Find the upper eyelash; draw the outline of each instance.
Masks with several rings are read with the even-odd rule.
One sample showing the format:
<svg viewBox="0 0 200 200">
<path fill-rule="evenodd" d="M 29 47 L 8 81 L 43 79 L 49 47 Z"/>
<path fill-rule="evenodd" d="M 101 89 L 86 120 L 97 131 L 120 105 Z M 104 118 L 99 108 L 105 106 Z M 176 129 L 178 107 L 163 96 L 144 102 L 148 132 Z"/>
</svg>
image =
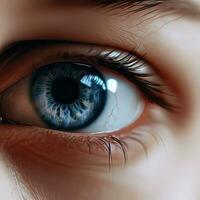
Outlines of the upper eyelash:
<svg viewBox="0 0 200 200">
<path fill-rule="evenodd" d="M 122 74 L 129 80 L 138 86 L 139 88 L 144 94 L 150 102 L 155 103 L 169 111 L 173 111 L 177 109 L 177 107 L 171 103 L 166 100 L 163 96 L 164 92 L 162 90 L 163 85 L 150 81 L 144 79 L 153 75 L 154 74 L 148 73 L 137 73 L 137 70 L 142 67 L 145 62 L 143 62 L 145 55 L 139 57 L 134 50 L 131 52 L 121 52 L 114 57 L 109 56 L 116 50 L 110 50 L 105 55 L 101 55 L 102 52 L 95 56 L 76 55 L 71 57 L 77 57 L 80 61 L 87 62 L 92 62 L 93 65 L 97 64 L 102 65 L 109 68 Z M 7 62 L 25 51 L 27 51 L 35 47 L 42 45 L 58 43 L 63 43 L 63 41 L 42 41 L 27 41 L 19 42 L 7 48 L 7 50 L 2 53 L 0 57 L 0 61 L 2 64 L 4 60 L 7 64 Z M 69 59 L 71 55 L 63 55 L 63 58 L 68 57 Z M 58 57 L 62 57 L 60 54 Z M 1 70 L 3 68 L 1 65 Z"/>
<path fill-rule="evenodd" d="M 143 67 L 145 62 L 143 61 L 144 57 L 137 57 L 135 53 L 131 52 L 130 52 L 126 54 L 122 53 L 117 55 L 114 59 L 109 57 L 109 55 L 113 52 L 109 52 L 104 58 L 99 57 L 98 56 L 97 61 L 101 64 L 121 73 L 129 80 L 137 85 L 146 96 L 148 100 L 164 108 L 169 111 L 173 111 L 177 109 L 177 107 L 164 98 L 163 94 L 168 95 L 165 91 L 162 90 L 165 85 L 144 79 L 145 78 L 150 77 L 154 75 L 153 73 L 138 73 L 137 71 L 141 68 Z"/>
<path fill-rule="evenodd" d="M 102 52 L 97 53 L 97 55 L 93 56 L 80 55 L 59 54 L 55 55 L 54 54 L 55 58 L 68 60 L 70 62 L 76 62 L 84 64 L 90 64 L 94 66 L 105 67 L 113 70 L 118 72 L 123 75 L 130 81 L 134 84 L 142 91 L 145 96 L 150 102 L 155 103 L 163 108 L 164 108 L 169 111 L 173 111 L 177 109 L 175 105 L 171 104 L 168 100 L 164 98 L 163 94 L 168 95 L 163 90 L 163 86 L 167 86 L 155 82 L 146 80 L 145 78 L 155 75 L 154 73 L 138 73 L 137 71 L 143 67 L 145 63 L 144 58 L 140 56 L 140 57 L 136 56 L 136 53 L 132 52 L 118 52 L 118 55 L 114 57 L 110 57 L 110 55 L 116 50 L 110 50 L 109 52 L 104 55 L 101 55 Z M 44 61 L 44 63 L 37 63 L 34 68 L 42 67 L 42 65 L 44 65 L 49 64 Z M 52 58 L 52 55 L 49 57 Z M 48 57 L 46 60 L 48 61 Z"/>
<path fill-rule="evenodd" d="M 164 0 L 156 1 L 155 2 L 150 0 L 136 0 L 132 2 L 129 0 L 119 0 L 121 1 L 115 0 L 96 0 L 96 4 L 100 6 L 106 7 L 106 6 L 112 9 L 123 8 L 124 10 L 124 8 L 128 9 L 132 8 L 134 12 L 138 12 L 152 8 L 156 7 L 164 3 Z M 93 1 L 88 0 L 91 2 Z"/>
</svg>

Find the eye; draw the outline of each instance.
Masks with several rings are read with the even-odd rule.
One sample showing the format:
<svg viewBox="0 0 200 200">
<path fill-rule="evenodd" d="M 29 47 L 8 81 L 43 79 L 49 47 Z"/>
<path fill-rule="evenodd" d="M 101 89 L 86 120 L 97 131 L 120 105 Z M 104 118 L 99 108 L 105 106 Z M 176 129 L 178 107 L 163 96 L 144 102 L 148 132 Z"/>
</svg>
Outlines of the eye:
<svg viewBox="0 0 200 200">
<path fill-rule="evenodd" d="M 4 59 L 6 66 L 0 66 L 4 69 L 1 78 L 3 84 L 0 87 L 0 116 L 2 120 L 1 124 L 10 124 L 15 127 L 19 124 L 26 127 L 41 127 L 48 133 L 49 129 L 54 133 L 74 136 L 73 140 L 67 139 L 71 146 L 74 140 L 76 145 L 83 146 L 81 151 L 87 151 L 85 145 L 89 147 L 88 151 L 91 152 L 91 145 L 94 146 L 95 152 L 103 145 L 110 158 L 111 151 L 113 151 L 112 144 L 118 147 L 125 158 L 125 150 L 124 143 L 129 143 L 127 139 L 139 141 L 139 144 L 143 146 L 135 134 L 136 128 L 144 126 L 151 121 L 149 115 L 149 108 L 152 106 L 158 106 L 162 109 L 169 111 L 174 109 L 172 96 L 169 89 L 152 69 L 150 65 L 134 53 L 111 48 L 85 44 L 58 42 L 48 42 L 43 42 L 23 43 L 11 50 L 11 54 L 19 50 L 19 54 L 15 55 L 5 54 Z"/>
<path fill-rule="evenodd" d="M 0 112 L 3 118 L 22 124 L 28 124 L 38 126 L 47 127 L 58 130 L 69 131 L 77 131 L 95 133 L 119 130 L 132 124 L 138 120 L 143 113 L 145 105 L 144 95 L 139 91 L 140 88 L 149 95 L 147 98 L 157 98 L 159 103 L 168 106 L 162 98 L 158 98 L 153 92 L 157 89 L 155 84 L 147 80 L 148 75 L 151 70 L 148 65 L 134 55 L 126 52 L 111 49 L 91 48 L 75 45 L 68 46 L 60 45 L 52 45 L 50 49 L 44 45 L 43 47 L 31 48 L 30 52 L 21 57 L 24 67 L 28 68 L 32 73 L 4 91 L 1 95 L 1 101 Z M 29 56 L 33 56 L 34 60 L 30 60 Z"/>
<path fill-rule="evenodd" d="M 138 118 L 138 117 L 142 112 L 142 99 L 139 100 L 140 96 L 137 90 L 126 80 L 125 80 L 115 73 L 105 69 L 97 69 L 95 66 L 78 63 L 59 62 L 47 65 L 40 68 L 34 73 L 31 83 L 30 91 L 31 95 L 30 96 L 34 106 L 42 122 L 43 122 L 53 129 L 68 131 L 84 131 L 92 133 L 95 133 L 107 131 L 114 131 L 125 127 Z M 122 105 L 127 97 L 126 105 Z"/>
<path fill-rule="evenodd" d="M 76 46 L 76 50 L 73 50 L 73 56 L 70 56 L 71 52 L 66 55 L 62 52 L 58 57 L 59 47 L 57 53 L 54 55 L 55 59 L 51 60 L 49 56 L 44 56 L 37 67 L 32 73 L 4 91 L 1 96 L 1 112 L 3 118 L 16 123 L 45 127 L 58 130 L 66 131 L 95 133 L 108 132 L 119 130 L 132 124 L 142 115 L 144 107 L 144 99 L 142 99 L 141 94 L 134 84 L 130 82 L 127 78 L 115 70 L 109 69 L 111 58 L 114 59 L 122 57 L 126 58 L 127 55 L 116 51 L 100 50 L 93 55 L 84 55 Z M 108 60 L 108 64 L 100 64 L 101 61 L 105 61 Z M 99 58 L 94 60 L 94 55 Z M 45 60 L 45 64 L 41 64 Z M 20 112 L 22 108 L 24 111 Z M 49 51 L 50 55 L 52 50 Z M 113 62 L 118 62 L 113 60 Z"/>
</svg>

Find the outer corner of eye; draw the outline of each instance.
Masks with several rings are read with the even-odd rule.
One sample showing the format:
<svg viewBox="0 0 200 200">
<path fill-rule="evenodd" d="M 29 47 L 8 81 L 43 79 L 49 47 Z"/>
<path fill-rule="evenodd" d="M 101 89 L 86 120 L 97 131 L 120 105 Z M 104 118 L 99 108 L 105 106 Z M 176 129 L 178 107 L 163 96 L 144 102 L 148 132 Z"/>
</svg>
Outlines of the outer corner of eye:
<svg viewBox="0 0 200 200">
<path fill-rule="evenodd" d="M 61 62 L 49 64 L 38 69 L 31 78 L 24 79 L 12 88 L 13 86 L 1 95 L 7 98 L 2 98 L 1 107 L 6 115 L 6 117 L 18 122 L 31 124 L 37 126 L 42 126 L 43 124 L 47 127 L 58 130 L 96 134 L 104 132 L 114 132 L 120 130 L 133 124 L 140 118 L 145 111 L 145 101 L 136 87 L 123 76 L 111 70 L 98 69 L 92 66 L 75 63 Z M 12 93 L 12 95 L 8 95 L 8 93 Z"/>
</svg>

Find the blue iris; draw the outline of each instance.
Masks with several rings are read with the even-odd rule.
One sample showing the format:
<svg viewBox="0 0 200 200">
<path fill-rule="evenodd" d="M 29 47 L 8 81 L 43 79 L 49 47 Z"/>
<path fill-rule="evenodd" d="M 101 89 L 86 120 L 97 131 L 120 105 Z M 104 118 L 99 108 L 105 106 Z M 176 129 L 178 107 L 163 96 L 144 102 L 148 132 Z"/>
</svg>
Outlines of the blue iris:
<svg viewBox="0 0 200 200">
<path fill-rule="evenodd" d="M 33 78 L 31 84 L 31 98 L 33 103 L 43 122 L 52 128 L 60 130 L 73 130 L 83 128 L 91 123 L 99 116 L 102 111 L 104 107 L 106 102 L 107 92 L 106 84 L 103 76 L 98 70 L 91 66 L 86 65 L 77 63 L 72 63 L 62 62 L 60 63 L 56 63 L 50 64 L 40 68 L 34 73 Z"/>
</svg>

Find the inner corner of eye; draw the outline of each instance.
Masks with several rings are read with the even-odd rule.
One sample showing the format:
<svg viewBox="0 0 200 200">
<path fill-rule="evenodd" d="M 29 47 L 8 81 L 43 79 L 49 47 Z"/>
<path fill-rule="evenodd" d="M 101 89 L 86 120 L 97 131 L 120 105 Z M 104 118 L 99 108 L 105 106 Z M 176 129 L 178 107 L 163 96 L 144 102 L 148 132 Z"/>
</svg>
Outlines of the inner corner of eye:
<svg viewBox="0 0 200 200">
<path fill-rule="evenodd" d="M 4 101 L 10 102 L 3 110 L 7 112 L 7 116 L 11 116 L 11 120 L 16 121 L 25 122 L 36 126 L 44 124 L 52 129 L 65 131 L 78 132 L 84 132 L 96 134 L 102 132 L 111 132 L 119 130 L 132 124 L 142 115 L 144 107 L 144 102 L 138 91 L 132 83 L 127 80 L 123 76 L 117 75 L 114 71 L 100 70 L 91 66 L 87 66 L 79 63 L 60 62 L 46 65 L 40 68 L 32 75 L 30 83 L 29 91 L 20 96 L 16 94 L 16 99 L 5 99 Z M 21 90 L 27 82 L 22 82 L 16 89 L 11 91 L 13 95 Z M 20 121 L 14 113 L 19 113 L 23 113 L 20 118 Z M 19 102 L 24 102 L 24 105 L 23 105 Z M 12 104 L 13 100 L 16 103 Z M 21 105 L 20 107 L 16 105 Z"/>
</svg>

